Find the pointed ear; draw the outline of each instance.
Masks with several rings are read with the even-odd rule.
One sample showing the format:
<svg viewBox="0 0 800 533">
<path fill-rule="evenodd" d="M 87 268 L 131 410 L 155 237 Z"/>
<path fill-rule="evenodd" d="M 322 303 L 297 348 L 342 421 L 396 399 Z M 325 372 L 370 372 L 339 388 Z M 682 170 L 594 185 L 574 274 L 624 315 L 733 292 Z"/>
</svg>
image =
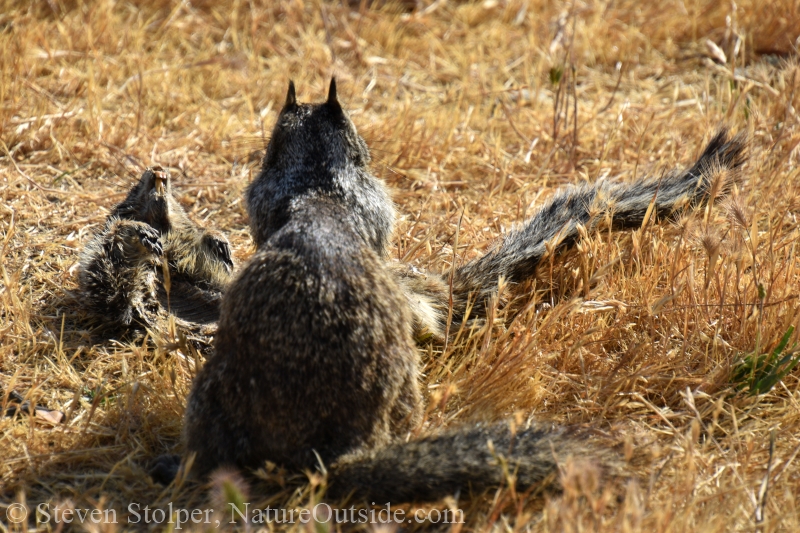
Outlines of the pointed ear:
<svg viewBox="0 0 800 533">
<path fill-rule="evenodd" d="M 294 83 L 290 79 L 289 87 L 286 99 L 285 106 L 292 106 L 297 104 L 296 96 L 295 87 Z"/>
<path fill-rule="evenodd" d="M 327 98 L 327 103 L 331 104 L 335 104 L 339 105 L 337 95 L 336 82 L 335 77 L 332 77 L 329 89 L 328 100 Z"/>
</svg>

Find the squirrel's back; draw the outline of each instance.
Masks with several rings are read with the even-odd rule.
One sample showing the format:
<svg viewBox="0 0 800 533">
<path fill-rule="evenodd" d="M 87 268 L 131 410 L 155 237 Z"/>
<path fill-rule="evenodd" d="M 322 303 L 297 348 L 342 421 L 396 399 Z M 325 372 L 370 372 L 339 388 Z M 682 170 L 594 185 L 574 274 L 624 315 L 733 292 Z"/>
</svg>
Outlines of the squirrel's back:
<svg viewBox="0 0 800 533">
<path fill-rule="evenodd" d="M 350 147 L 345 137 L 331 134 L 319 141 L 307 138 L 310 132 L 323 132 L 350 123 L 335 99 L 317 106 L 298 105 L 291 96 L 279 119 L 261 175 L 250 188 L 251 221 L 259 248 L 224 295 L 215 343 L 215 354 L 198 375 L 188 402 L 184 437 L 189 451 L 196 453 L 195 466 L 201 474 L 225 464 L 246 468 L 257 467 L 267 460 L 293 468 L 314 468 L 320 459 L 327 464 L 346 454 L 384 445 L 419 421 L 422 404 L 419 388 L 417 356 L 411 334 L 411 318 L 401 292 L 381 258 L 392 220 L 387 215 L 384 229 L 374 230 L 381 221 L 364 220 L 359 212 L 393 212 L 375 205 L 372 193 L 384 191 L 379 182 L 364 195 L 357 183 L 376 179 L 363 171 L 360 161 L 343 152 Z M 318 153 L 326 142 L 334 145 Z M 260 194 L 275 195 L 253 201 Z"/>
</svg>

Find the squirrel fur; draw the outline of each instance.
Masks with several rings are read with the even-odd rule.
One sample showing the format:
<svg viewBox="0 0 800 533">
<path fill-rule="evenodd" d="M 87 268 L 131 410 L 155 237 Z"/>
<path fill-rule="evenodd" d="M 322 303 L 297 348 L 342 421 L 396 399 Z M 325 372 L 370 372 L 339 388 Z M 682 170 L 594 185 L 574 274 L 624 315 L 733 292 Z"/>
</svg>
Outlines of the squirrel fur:
<svg viewBox="0 0 800 533">
<path fill-rule="evenodd" d="M 223 296 L 213 356 L 197 375 L 188 400 L 183 436 L 186 455 L 193 455 L 192 472 L 202 477 L 223 466 L 255 470 L 268 461 L 299 472 L 324 466 L 329 474 L 329 496 L 353 494 L 366 499 L 397 502 L 437 499 L 457 491 L 497 487 L 503 482 L 501 463 L 509 466 L 519 490 L 554 487 L 559 466 L 568 456 L 602 459 L 612 454 L 580 430 L 533 423 L 516 429 L 509 423 L 468 425 L 424 438 L 407 438 L 421 423 L 423 400 L 420 388 L 420 357 L 413 339 L 414 327 L 440 327 L 447 294 L 443 280 L 386 261 L 386 246 L 392 232 L 394 210 L 384 184 L 369 172 L 370 152 L 337 99 L 334 80 L 326 103 L 298 104 L 292 83 L 269 143 L 261 172 L 245 194 L 257 252 L 242 268 Z M 669 217 L 684 205 L 701 205 L 711 193 L 714 169 L 728 170 L 717 192 L 727 190 L 744 158 L 744 138 L 729 139 L 724 131 L 716 135 L 695 165 L 689 171 L 627 185 L 599 185 L 570 189 L 556 196 L 522 227 L 509 233 L 490 253 L 456 270 L 453 289 L 464 304 L 468 295 L 490 296 L 501 276 L 515 283 L 532 276 L 550 241 L 564 248 L 578 240 L 580 223 L 588 229 L 609 216 L 615 229 L 640 226 L 652 201 L 654 217 Z"/>
<path fill-rule="evenodd" d="M 151 327 L 169 311 L 188 323 L 208 324 L 216 321 L 222 292 L 230 278 L 233 268 L 230 245 L 222 233 L 200 227 L 191 220 L 174 196 L 169 174 L 158 166 L 146 170 L 124 200 L 112 210 L 103 228 L 84 249 L 81 255 L 78 281 L 84 307 L 104 324 L 113 328 L 126 327 Z M 162 260 L 167 262 L 169 280 L 164 279 L 164 269 L 159 268 Z"/>
</svg>

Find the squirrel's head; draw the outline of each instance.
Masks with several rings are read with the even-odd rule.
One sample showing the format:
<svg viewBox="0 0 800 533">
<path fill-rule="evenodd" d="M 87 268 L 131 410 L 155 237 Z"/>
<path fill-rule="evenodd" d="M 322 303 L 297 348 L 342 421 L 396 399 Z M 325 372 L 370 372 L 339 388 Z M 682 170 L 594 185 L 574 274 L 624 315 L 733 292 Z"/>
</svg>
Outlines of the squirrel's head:
<svg viewBox="0 0 800 533">
<path fill-rule="evenodd" d="M 141 221 L 146 223 L 162 233 L 169 231 L 171 226 L 171 212 L 181 208 L 173 198 L 170 177 L 168 171 L 159 166 L 154 166 L 145 170 L 136 186 L 132 188 L 125 200 L 116 207 L 113 214 L 119 218 Z"/>
<path fill-rule="evenodd" d="M 349 117 L 338 101 L 335 78 L 331 80 L 327 101 L 320 104 L 308 104 L 298 103 L 294 83 L 290 82 L 285 104 L 281 111 L 269 142 L 263 164 L 264 168 L 279 169 L 293 169 L 304 168 L 317 172 L 322 171 L 337 172 L 346 167 L 366 168 L 370 161 L 370 154 L 365 141 L 361 138 Z"/>
<path fill-rule="evenodd" d="M 369 172 L 370 155 L 367 146 L 337 99 L 336 82 L 332 79 L 326 102 L 319 104 L 302 104 L 297 101 L 294 84 L 290 82 L 285 105 L 281 111 L 269 142 L 260 174 L 248 188 L 246 195 L 252 233 L 258 247 L 266 242 L 270 236 L 290 220 L 294 211 L 304 204 L 305 199 L 313 200 L 322 197 L 339 205 L 355 231 L 380 255 L 385 255 L 387 243 L 394 223 L 394 208 L 384 183 Z"/>
</svg>

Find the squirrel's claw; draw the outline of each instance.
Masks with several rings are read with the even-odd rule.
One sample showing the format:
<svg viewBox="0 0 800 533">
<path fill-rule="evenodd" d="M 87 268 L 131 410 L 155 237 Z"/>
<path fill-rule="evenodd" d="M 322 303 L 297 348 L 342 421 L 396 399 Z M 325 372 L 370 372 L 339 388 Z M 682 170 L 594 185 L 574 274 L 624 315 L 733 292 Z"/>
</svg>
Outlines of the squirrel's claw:
<svg viewBox="0 0 800 533">
<path fill-rule="evenodd" d="M 142 246 L 157 256 L 163 256 L 163 248 L 160 239 L 160 235 L 158 231 L 149 226 L 141 225 L 137 231 Z"/>
<path fill-rule="evenodd" d="M 232 251 L 229 243 L 225 237 L 216 232 L 209 231 L 204 235 L 203 239 L 206 246 L 210 253 L 212 254 L 223 263 L 224 263 L 229 271 L 233 268 Z"/>
</svg>

